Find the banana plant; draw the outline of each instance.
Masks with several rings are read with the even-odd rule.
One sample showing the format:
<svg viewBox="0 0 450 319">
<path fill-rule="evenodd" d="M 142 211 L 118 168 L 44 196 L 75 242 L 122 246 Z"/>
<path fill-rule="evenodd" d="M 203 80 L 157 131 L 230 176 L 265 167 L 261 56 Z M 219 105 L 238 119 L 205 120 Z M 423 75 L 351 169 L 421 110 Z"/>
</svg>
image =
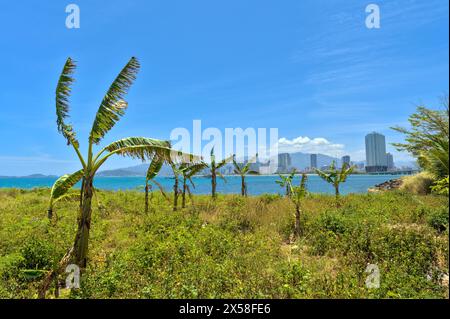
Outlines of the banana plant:
<svg viewBox="0 0 450 319">
<path fill-rule="evenodd" d="M 251 165 L 252 162 L 253 164 L 253 159 L 248 162 L 249 163 L 243 164 L 239 164 L 236 160 L 236 155 L 233 155 L 233 159 L 234 173 L 241 176 L 241 195 L 243 196 L 247 196 L 247 185 L 245 181 L 246 174 L 247 175 L 257 175 L 260 173 L 258 172 L 250 169 Z M 257 154 L 256 157 L 258 156 Z"/>
<path fill-rule="evenodd" d="M 106 161 L 114 155 L 119 155 L 139 159 L 143 161 L 152 159 L 155 155 L 165 160 L 170 161 L 189 156 L 188 160 L 194 157 L 172 150 L 170 142 L 166 141 L 143 137 L 130 137 L 118 140 L 100 149 L 98 153 L 94 154 L 94 148 L 122 117 L 128 105 L 124 97 L 133 83 L 140 68 L 138 60 L 132 57 L 112 83 L 104 97 L 99 107 L 90 131 L 88 141 L 88 149 L 86 157 L 81 154 L 80 146 L 72 126 L 68 124 L 69 112 L 69 99 L 74 81 L 73 74 L 76 68 L 76 64 L 71 58 L 67 59 L 59 79 L 56 90 L 56 110 L 58 131 L 65 137 L 68 146 L 72 147 L 80 162 L 82 169 L 67 176 L 53 188 L 58 191 L 52 192 L 53 202 L 60 196 L 64 195 L 74 184 L 81 180 L 80 213 L 78 219 L 78 225 L 73 247 L 70 251 L 73 256 L 73 262 L 82 268 L 86 268 L 88 249 L 89 235 L 91 226 L 92 200 L 94 190 L 93 185 L 95 174 Z"/>
<path fill-rule="evenodd" d="M 191 191 L 189 186 L 187 182 L 189 181 L 189 182 L 194 189 L 195 185 L 192 180 L 192 177 L 197 174 L 202 170 L 206 168 L 207 164 L 203 162 L 199 162 L 201 163 L 182 163 L 180 166 L 180 171 L 182 175 L 183 180 L 182 193 L 182 208 L 185 208 L 186 204 L 186 191 L 191 197 L 191 202 L 192 200 Z"/>
<path fill-rule="evenodd" d="M 57 220 L 58 217 L 54 210 L 55 205 L 60 201 L 67 200 L 74 198 L 81 202 L 81 192 L 69 192 L 72 187 L 81 179 L 79 177 L 77 180 L 77 174 L 73 174 L 76 176 L 66 174 L 58 178 L 55 182 L 51 190 L 51 194 L 49 202 L 49 207 L 47 213 L 49 220 L 53 219 L 54 212 Z M 104 209 L 104 207 L 96 196 L 97 204 L 98 209 Z M 100 190 L 94 187 L 93 193 L 95 197 Z M 82 169 L 78 173 L 83 174 Z"/>
<path fill-rule="evenodd" d="M 295 223 L 294 234 L 297 239 L 301 234 L 300 220 L 302 209 L 301 205 L 304 198 L 306 197 L 307 193 L 307 189 L 306 185 L 307 181 L 307 175 L 303 172 L 302 177 L 299 186 L 294 186 L 291 184 L 289 184 L 290 191 L 291 195 L 290 197 L 291 201 L 295 204 L 296 213 L 295 214 Z"/>
<path fill-rule="evenodd" d="M 84 173 L 83 170 L 80 170 L 75 173 L 71 175 L 67 174 L 62 176 L 56 180 L 51 190 L 51 194 L 49 202 L 49 207 L 47 211 L 48 217 L 50 220 L 53 217 L 54 207 L 57 202 L 72 196 L 78 195 L 79 194 L 69 193 L 68 192 L 82 177 Z"/>
<path fill-rule="evenodd" d="M 346 181 L 348 176 L 355 170 L 355 166 L 351 166 L 345 162 L 340 169 L 336 168 L 335 162 L 333 161 L 330 166 L 328 170 L 324 171 L 315 168 L 316 173 L 325 181 L 333 186 L 335 190 L 335 194 L 336 202 L 337 206 L 340 206 L 339 197 L 340 199 L 340 192 L 339 190 L 340 184 Z"/>
<path fill-rule="evenodd" d="M 160 191 L 164 198 L 168 199 L 163 188 L 161 184 L 156 181 L 155 178 L 158 174 L 162 167 L 164 162 L 163 158 L 157 157 L 159 156 L 154 156 L 150 164 L 146 174 L 145 187 L 145 212 L 148 213 L 149 209 L 149 192 L 152 188 L 152 187 L 151 183 L 155 184 L 160 190 Z"/>
<path fill-rule="evenodd" d="M 292 184 L 292 182 L 297 172 L 295 168 L 294 168 L 290 174 L 286 176 L 284 175 L 278 174 L 281 180 L 276 181 L 276 183 L 280 185 L 280 187 L 285 188 L 286 192 L 286 196 L 289 197 L 291 196 Z"/>
<path fill-rule="evenodd" d="M 211 177 L 212 193 L 212 197 L 214 200 L 217 196 L 216 192 L 217 184 L 217 176 L 221 177 L 224 181 L 226 181 L 224 177 L 220 172 L 219 169 L 226 165 L 226 164 L 232 160 L 233 156 L 228 157 L 217 163 L 216 158 L 214 152 L 214 148 L 212 148 L 210 154 L 210 164 L 206 166 L 209 168 Z"/>
<path fill-rule="evenodd" d="M 178 198 L 180 193 L 179 184 L 179 178 L 182 173 L 181 169 L 176 165 L 175 164 L 171 164 L 171 166 L 174 176 L 174 182 L 173 191 L 174 195 L 173 200 L 173 211 L 177 211 L 178 209 Z"/>
</svg>

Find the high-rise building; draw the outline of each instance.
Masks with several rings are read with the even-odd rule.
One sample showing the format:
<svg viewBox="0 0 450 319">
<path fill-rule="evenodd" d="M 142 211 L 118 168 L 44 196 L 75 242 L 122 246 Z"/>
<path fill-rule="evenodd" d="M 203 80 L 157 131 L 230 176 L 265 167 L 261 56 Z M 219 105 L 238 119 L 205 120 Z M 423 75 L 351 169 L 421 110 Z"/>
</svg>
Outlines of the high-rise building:
<svg viewBox="0 0 450 319">
<path fill-rule="evenodd" d="M 387 167 L 388 170 L 393 170 L 395 167 L 393 156 L 391 153 L 387 153 L 386 155 Z"/>
<path fill-rule="evenodd" d="M 310 157 L 310 167 L 311 169 L 316 168 L 318 167 L 317 162 L 317 154 L 311 154 Z"/>
<path fill-rule="evenodd" d="M 278 163 L 279 171 L 282 172 L 286 172 L 288 171 L 290 166 L 291 166 L 291 159 L 290 154 L 286 153 L 281 153 L 283 154 L 278 154 Z"/>
<path fill-rule="evenodd" d="M 342 164 L 343 166 L 346 165 L 350 166 L 351 160 L 350 156 L 346 155 L 347 156 L 343 156 L 341 160 L 342 160 Z"/>
<path fill-rule="evenodd" d="M 385 136 L 379 133 L 373 132 L 365 136 L 366 160 L 366 172 L 380 172 L 387 171 L 387 164 L 386 147 Z"/>
<path fill-rule="evenodd" d="M 258 172 L 260 171 L 261 163 L 259 161 L 259 156 L 257 153 L 255 156 L 255 162 L 250 164 L 250 170 Z"/>
</svg>

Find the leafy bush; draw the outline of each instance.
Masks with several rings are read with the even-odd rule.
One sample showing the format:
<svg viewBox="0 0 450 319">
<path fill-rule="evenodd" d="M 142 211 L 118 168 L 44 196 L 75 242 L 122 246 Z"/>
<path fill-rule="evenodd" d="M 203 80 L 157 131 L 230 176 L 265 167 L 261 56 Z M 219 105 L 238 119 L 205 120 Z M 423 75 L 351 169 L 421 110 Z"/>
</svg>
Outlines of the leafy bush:
<svg viewBox="0 0 450 319">
<path fill-rule="evenodd" d="M 437 181 L 431 188 L 433 193 L 440 195 L 449 196 L 449 176 L 446 176 L 446 177 Z"/>
<path fill-rule="evenodd" d="M 23 257 L 22 261 L 19 266 L 20 268 L 27 269 L 51 269 L 55 261 L 55 257 L 53 253 L 54 249 L 50 244 L 34 239 L 30 239 L 32 240 L 27 241 L 24 246 L 20 250 L 21 256 Z"/>
<path fill-rule="evenodd" d="M 422 172 L 415 175 L 408 176 L 402 177 L 402 183 L 400 187 L 400 190 L 419 195 L 425 195 L 431 193 L 431 188 L 435 180 L 433 175 L 427 172 Z"/>
<path fill-rule="evenodd" d="M 270 204 L 276 201 L 281 199 L 282 197 L 282 195 L 278 194 L 263 194 L 258 197 L 260 201 L 266 205 Z"/>
<path fill-rule="evenodd" d="M 438 210 L 435 210 L 428 218 L 428 225 L 440 232 L 442 232 L 448 229 L 449 221 L 449 213 L 448 209 L 442 209 Z"/>
<path fill-rule="evenodd" d="M 348 222 L 343 216 L 336 212 L 332 213 L 328 212 L 319 217 L 317 227 L 333 232 L 335 234 L 343 234 L 347 231 L 349 227 Z"/>
</svg>

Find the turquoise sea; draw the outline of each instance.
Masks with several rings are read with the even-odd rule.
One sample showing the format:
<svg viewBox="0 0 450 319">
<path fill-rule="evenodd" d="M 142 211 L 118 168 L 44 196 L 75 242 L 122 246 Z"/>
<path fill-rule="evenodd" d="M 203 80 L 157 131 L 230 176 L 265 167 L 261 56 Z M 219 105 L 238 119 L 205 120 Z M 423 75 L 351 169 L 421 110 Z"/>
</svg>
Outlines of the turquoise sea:
<svg viewBox="0 0 450 319">
<path fill-rule="evenodd" d="M 341 194 L 356 193 L 365 193 L 371 187 L 377 184 L 400 177 L 397 175 L 350 175 L 346 183 L 342 184 L 341 189 Z M 142 189 L 145 182 L 144 177 L 97 177 L 94 182 L 96 188 L 108 190 L 125 190 Z M 248 176 L 246 179 L 249 195 L 257 195 L 265 193 L 282 193 L 285 191 L 274 181 L 279 180 L 279 176 Z M 30 189 L 40 187 L 51 187 L 57 178 L 0 178 L 0 188 L 11 188 Z M 239 176 L 226 176 L 226 182 L 218 178 L 218 192 L 223 193 L 240 193 L 241 181 Z M 309 175 L 307 187 L 309 191 L 315 193 L 333 193 L 334 189 L 316 175 Z M 191 191 L 196 194 L 209 194 L 211 190 L 211 182 L 209 178 L 199 176 L 193 178 L 196 187 Z M 167 191 L 171 191 L 173 186 L 173 178 L 167 177 L 160 177 L 155 180 L 161 183 Z M 296 177 L 295 184 L 299 183 L 300 177 Z"/>
</svg>

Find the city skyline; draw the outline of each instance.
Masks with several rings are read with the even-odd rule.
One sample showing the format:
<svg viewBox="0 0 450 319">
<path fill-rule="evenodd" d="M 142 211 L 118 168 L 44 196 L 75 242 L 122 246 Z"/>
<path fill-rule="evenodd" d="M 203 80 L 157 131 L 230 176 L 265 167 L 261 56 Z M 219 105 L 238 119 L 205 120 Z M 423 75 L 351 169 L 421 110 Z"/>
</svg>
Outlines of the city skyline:
<svg viewBox="0 0 450 319">
<path fill-rule="evenodd" d="M 346 163 L 350 165 L 355 165 L 360 170 L 367 168 L 367 166 L 372 166 L 373 163 L 369 161 L 370 165 L 367 164 L 367 153 L 365 154 L 366 159 L 358 159 L 354 160 L 350 155 L 345 155 L 340 158 L 339 157 L 321 153 L 312 153 L 300 152 L 284 153 L 280 152 L 277 156 L 278 160 L 278 173 L 285 173 L 289 172 L 294 168 L 295 168 L 301 171 L 310 171 L 316 168 L 326 169 L 333 161 L 340 165 Z M 366 152 L 367 150 L 367 136 L 375 135 L 381 138 L 380 144 L 382 147 L 379 151 L 378 158 L 374 160 L 376 161 L 382 158 L 381 166 L 386 166 L 386 170 L 392 170 L 396 168 L 396 166 L 406 168 L 408 169 L 416 167 L 416 163 L 414 161 L 408 162 L 400 162 L 401 166 L 395 163 L 393 155 L 389 152 L 385 152 L 386 148 L 386 141 L 384 135 L 376 132 L 372 132 L 365 135 L 366 143 Z M 303 167 L 299 167 L 292 164 L 291 154 L 302 154 L 308 157 L 308 165 L 303 165 Z M 318 155 L 328 157 L 329 159 L 326 164 L 318 165 Z M 134 165 L 115 168 L 107 168 L 105 171 L 113 170 L 111 171 L 141 166 L 137 163 Z M 231 174 L 233 169 L 232 164 L 228 164 L 223 170 L 223 173 Z M 40 175 L 43 173 L 38 171 L 27 175 L 10 175 L 0 174 L 0 176 L 17 176 Z M 261 163 L 256 155 L 256 164 Z M 243 163 L 247 162 L 246 157 L 242 158 Z M 58 175 L 53 173 L 48 174 L 43 174 L 44 175 Z M 375 172 L 378 170 L 370 171 L 371 172 Z M 384 158 L 382 155 L 384 151 Z"/>
</svg>

